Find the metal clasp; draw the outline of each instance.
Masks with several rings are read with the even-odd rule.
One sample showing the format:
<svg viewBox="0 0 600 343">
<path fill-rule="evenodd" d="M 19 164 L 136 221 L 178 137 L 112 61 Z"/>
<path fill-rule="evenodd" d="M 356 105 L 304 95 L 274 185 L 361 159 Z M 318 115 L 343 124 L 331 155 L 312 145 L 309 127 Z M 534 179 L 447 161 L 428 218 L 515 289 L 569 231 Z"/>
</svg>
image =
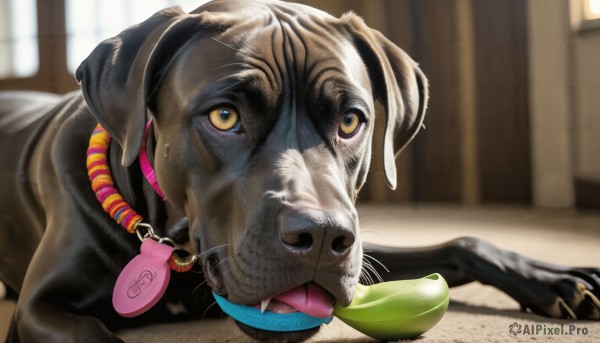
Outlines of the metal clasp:
<svg viewBox="0 0 600 343">
<path fill-rule="evenodd" d="M 196 255 L 189 254 L 187 250 L 177 244 L 169 237 L 160 237 L 156 233 L 151 225 L 140 221 L 133 227 L 139 239 L 143 242 L 144 240 L 149 238 L 154 240 L 161 244 L 166 244 L 174 247 L 173 254 L 170 259 L 170 268 L 179 272 L 184 272 L 190 270 L 197 261 L 198 259 Z M 188 256 L 183 258 L 178 255 L 175 251 L 182 251 L 188 253 Z"/>
<path fill-rule="evenodd" d="M 155 232 L 153 228 L 150 224 L 139 222 L 135 225 L 135 231 L 140 241 L 144 241 L 144 239 L 149 238 L 158 241 L 161 239 Z M 146 233 L 142 234 L 141 230 L 139 229 L 144 228 L 146 229 Z"/>
</svg>

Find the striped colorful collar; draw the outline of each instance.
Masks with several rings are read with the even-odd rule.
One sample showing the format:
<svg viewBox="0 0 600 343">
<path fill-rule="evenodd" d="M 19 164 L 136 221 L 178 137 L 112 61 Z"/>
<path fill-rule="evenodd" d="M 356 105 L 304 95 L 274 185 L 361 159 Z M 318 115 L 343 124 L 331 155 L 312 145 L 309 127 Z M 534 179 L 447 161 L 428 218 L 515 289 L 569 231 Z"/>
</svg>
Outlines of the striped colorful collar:
<svg viewBox="0 0 600 343">
<path fill-rule="evenodd" d="M 180 258 L 175 251 L 184 249 L 178 247 L 170 238 L 158 236 L 150 224 L 142 222 L 143 218 L 127 203 L 115 187 L 108 161 L 107 154 L 111 139 L 110 135 L 99 123 L 94 130 L 89 142 L 86 161 L 89 178 L 94 192 L 104 211 L 128 232 L 132 234 L 137 234 L 141 241 L 150 238 L 162 244 L 172 245 L 174 252 L 168 262 L 170 269 L 180 272 L 189 271 L 197 260 L 197 256 L 186 253 L 187 258 Z M 146 164 L 146 170 L 144 174 L 158 194 L 164 199 L 157 182 L 152 168 L 145 153 L 145 144 L 143 144 L 140 158 L 143 169 Z M 146 128 L 146 135 L 151 124 L 150 121 Z M 145 229 L 145 233 L 140 232 Z"/>
</svg>

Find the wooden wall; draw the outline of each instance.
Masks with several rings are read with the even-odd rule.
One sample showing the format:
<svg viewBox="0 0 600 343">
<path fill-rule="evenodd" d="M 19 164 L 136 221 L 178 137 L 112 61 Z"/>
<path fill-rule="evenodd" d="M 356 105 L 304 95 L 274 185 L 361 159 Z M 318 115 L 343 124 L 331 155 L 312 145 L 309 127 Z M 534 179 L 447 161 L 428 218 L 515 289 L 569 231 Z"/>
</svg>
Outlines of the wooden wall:
<svg viewBox="0 0 600 343">
<path fill-rule="evenodd" d="M 526 4 L 520 0 L 373 0 L 369 1 L 335 0 L 326 2 L 302 1 L 338 15 L 351 8 L 364 18 L 369 25 L 380 30 L 412 56 L 420 65 L 430 81 L 430 98 L 426 121 L 426 128 L 398 159 L 399 189 L 394 192 L 387 190 L 382 176 L 381 161 L 375 152 L 372 174 L 360 198 L 365 201 L 384 202 L 452 202 L 468 204 L 487 203 L 531 203 L 531 180 L 528 102 L 527 39 Z"/>
<path fill-rule="evenodd" d="M 78 87 L 74 77 L 68 72 L 66 58 L 66 37 L 64 0 L 37 0 L 39 52 L 39 70 L 37 74 L 31 77 L 26 78 L 0 79 L 0 90 L 34 90 L 58 93 L 65 93 Z"/>
<path fill-rule="evenodd" d="M 398 191 L 388 191 L 383 177 L 379 147 L 375 147 L 371 176 L 360 197 L 360 201 L 385 202 L 445 202 L 470 204 L 485 203 L 531 203 L 531 172 L 529 150 L 527 43 L 526 14 L 525 1 L 519 0 L 299 0 L 304 3 L 320 8 L 336 16 L 350 10 L 357 12 L 372 27 L 377 28 L 405 50 L 420 64 L 430 81 L 430 101 L 425 123 L 427 127 L 398 159 Z M 65 48 L 64 0 L 50 1 L 38 0 L 39 20 L 41 67 L 38 75 L 30 79 L 0 80 L 0 89 L 34 89 L 63 93 L 77 87 L 72 75 L 67 74 Z"/>
<path fill-rule="evenodd" d="M 530 134 L 528 92 L 528 73 L 526 3 L 520 0 L 472 0 L 474 19 L 477 89 L 478 141 L 479 151 L 481 190 L 481 202 L 531 202 Z"/>
</svg>

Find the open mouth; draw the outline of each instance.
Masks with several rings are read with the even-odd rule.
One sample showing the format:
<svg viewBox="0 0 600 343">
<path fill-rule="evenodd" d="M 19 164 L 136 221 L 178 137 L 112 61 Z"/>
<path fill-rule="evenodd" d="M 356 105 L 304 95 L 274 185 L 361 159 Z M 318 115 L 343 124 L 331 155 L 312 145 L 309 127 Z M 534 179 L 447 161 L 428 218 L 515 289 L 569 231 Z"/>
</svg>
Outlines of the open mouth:
<svg viewBox="0 0 600 343">
<path fill-rule="evenodd" d="M 263 313 L 267 311 L 280 314 L 284 314 L 296 312 L 300 312 L 316 318 L 330 318 L 333 314 L 333 300 L 330 294 L 326 292 L 323 288 L 314 283 L 307 283 L 284 292 L 272 297 L 267 298 L 252 306 L 258 309 Z"/>
<path fill-rule="evenodd" d="M 233 303 L 215 294 L 215 299 L 224 312 L 234 319 L 239 328 L 248 335 L 260 341 L 269 342 L 298 342 L 306 340 L 317 332 L 322 325 L 330 322 L 333 315 L 334 301 L 332 296 L 321 287 L 313 283 L 308 283 L 291 289 L 272 297 L 268 297 L 253 305 L 241 305 Z"/>
</svg>

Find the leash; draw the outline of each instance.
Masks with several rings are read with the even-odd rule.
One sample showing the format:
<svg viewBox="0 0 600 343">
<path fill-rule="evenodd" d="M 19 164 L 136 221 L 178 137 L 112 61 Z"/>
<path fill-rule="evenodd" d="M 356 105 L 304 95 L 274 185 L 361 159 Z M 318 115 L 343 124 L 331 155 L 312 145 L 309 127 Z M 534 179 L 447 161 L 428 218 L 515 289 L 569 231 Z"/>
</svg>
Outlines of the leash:
<svg viewBox="0 0 600 343">
<path fill-rule="evenodd" d="M 86 161 L 89 178 L 94 191 L 105 212 L 109 215 L 130 234 L 136 233 L 141 242 L 141 253 L 133 258 L 125 267 L 117 280 L 113 293 L 113 305 L 119 314 L 125 317 L 131 317 L 136 316 L 148 310 L 158 302 L 166 290 L 170 277 L 169 269 L 179 272 L 188 272 L 197 261 L 197 255 L 191 255 L 186 259 L 180 258 L 175 251 L 184 249 L 179 247 L 171 238 L 158 236 L 150 224 L 143 222 L 143 218 L 127 203 L 115 187 L 108 161 L 107 154 L 111 139 L 110 135 L 99 123 L 94 130 L 90 138 Z M 146 138 L 151 124 L 151 120 L 147 123 L 139 158 L 143 174 L 160 197 L 166 200 L 156 180 L 154 171 L 148 159 L 146 151 Z"/>
</svg>

